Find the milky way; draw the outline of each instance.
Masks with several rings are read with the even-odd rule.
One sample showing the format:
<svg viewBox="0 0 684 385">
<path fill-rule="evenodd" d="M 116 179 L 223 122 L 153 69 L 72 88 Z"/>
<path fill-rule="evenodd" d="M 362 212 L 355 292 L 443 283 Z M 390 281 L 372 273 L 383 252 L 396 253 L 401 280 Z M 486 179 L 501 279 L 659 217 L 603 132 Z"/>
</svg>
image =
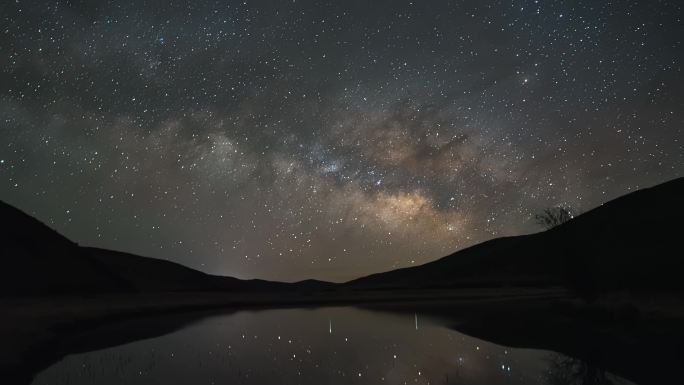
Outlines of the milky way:
<svg viewBox="0 0 684 385">
<path fill-rule="evenodd" d="M 211 273 L 291 281 L 312 278 L 340 281 L 375 272 L 423 263 L 484 240 L 538 230 L 532 215 L 547 206 L 566 205 L 581 213 L 625 193 L 684 175 L 683 7 L 675 1 L 362 1 L 298 1 L 194 2 L 3 2 L 0 14 L 0 199 L 23 209 L 79 243 L 168 259 Z"/>
</svg>

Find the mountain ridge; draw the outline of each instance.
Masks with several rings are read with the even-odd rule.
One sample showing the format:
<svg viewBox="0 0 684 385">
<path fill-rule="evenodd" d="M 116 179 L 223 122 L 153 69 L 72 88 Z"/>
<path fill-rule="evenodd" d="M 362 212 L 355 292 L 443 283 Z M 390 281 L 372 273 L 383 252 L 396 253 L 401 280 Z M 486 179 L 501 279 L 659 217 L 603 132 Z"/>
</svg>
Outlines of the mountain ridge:
<svg viewBox="0 0 684 385">
<path fill-rule="evenodd" d="M 684 287 L 677 278 L 684 270 L 682 259 L 671 253 L 681 246 L 676 243 L 677 234 L 681 233 L 684 211 L 678 201 L 684 196 L 684 178 L 678 178 L 655 186 L 635 191 L 605 203 L 561 225 L 539 233 L 493 239 L 464 249 L 423 265 L 374 274 L 347 282 L 345 286 L 352 288 L 397 288 L 416 289 L 430 287 L 452 287 L 474 285 L 570 285 L 580 290 L 656 288 L 661 289 Z M 638 257 L 650 256 L 648 263 L 639 263 Z M 655 274 L 651 280 L 647 274 Z"/>
<path fill-rule="evenodd" d="M 339 284 L 309 279 L 293 283 L 241 279 L 204 273 L 175 262 L 110 250 L 80 246 L 24 212 L 0 201 L 0 249 L 5 267 L 0 272 L 0 296 L 154 292 L 205 291 L 228 292 L 297 290 L 301 291 L 338 290 L 372 290 L 518 286 L 570 286 L 584 293 L 606 290 L 641 289 L 683 289 L 684 262 L 672 251 L 681 249 L 676 237 L 681 234 L 684 211 L 679 203 L 684 194 L 684 178 L 678 178 L 658 185 L 633 192 L 605 203 L 557 227 L 538 233 L 492 239 L 456 252 L 426 264 L 374 274 Z"/>
<path fill-rule="evenodd" d="M 207 291 L 248 291 L 252 292 L 290 290 L 315 290 L 330 287 L 331 283 L 315 280 L 308 280 L 291 283 L 262 280 L 258 279 L 244 280 L 232 277 L 212 275 L 193 269 L 176 262 L 111 250 L 81 246 L 65 237 L 42 222 L 17 208 L 0 201 L 0 232 L 0 250 L 3 257 L 4 268 L 0 272 L 0 296 L 86 294 L 152 292 Z"/>
</svg>

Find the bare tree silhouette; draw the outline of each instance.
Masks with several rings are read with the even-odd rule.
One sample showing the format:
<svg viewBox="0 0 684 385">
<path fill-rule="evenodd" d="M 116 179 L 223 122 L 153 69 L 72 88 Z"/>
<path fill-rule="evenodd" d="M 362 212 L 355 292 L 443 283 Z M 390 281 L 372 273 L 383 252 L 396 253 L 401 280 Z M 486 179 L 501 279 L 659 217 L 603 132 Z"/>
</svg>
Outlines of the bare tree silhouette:
<svg viewBox="0 0 684 385">
<path fill-rule="evenodd" d="M 569 208 L 564 206 L 553 207 L 544 209 L 541 213 L 535 214 L 534 218 L 537 223 L 541 226 L 545 227 L 546 229 L 550 229 L 568 221 L 574 217 L 573 211 Z"/>
</svg>

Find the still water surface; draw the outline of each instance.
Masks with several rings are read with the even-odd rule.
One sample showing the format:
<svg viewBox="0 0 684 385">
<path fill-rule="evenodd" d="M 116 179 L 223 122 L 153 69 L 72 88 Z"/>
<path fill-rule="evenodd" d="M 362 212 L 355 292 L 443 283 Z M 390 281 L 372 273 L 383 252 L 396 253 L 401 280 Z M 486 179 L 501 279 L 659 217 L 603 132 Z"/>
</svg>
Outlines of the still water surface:
<svg viewBox="0 0 684 385">
<path fill-rule="evenodd" d="M 33 384 L 166 384 L 437 384 L 577 384 L 586 383 L 631 384 L 622 379 L 607 373 L 597 373 L 580 362 L 553 352 L 540 350 L 508 348 L 465 335 L 442 325 L 437 321 L 414 314 L 394 314 L 347 307 L 332 308 L 247 311 L 209 317 L 178 331 L 159 337 L 86 353 L 69 355 L 37 375 Z M 590 375 L 597 378 L 582 378 Z"/>
</svg>

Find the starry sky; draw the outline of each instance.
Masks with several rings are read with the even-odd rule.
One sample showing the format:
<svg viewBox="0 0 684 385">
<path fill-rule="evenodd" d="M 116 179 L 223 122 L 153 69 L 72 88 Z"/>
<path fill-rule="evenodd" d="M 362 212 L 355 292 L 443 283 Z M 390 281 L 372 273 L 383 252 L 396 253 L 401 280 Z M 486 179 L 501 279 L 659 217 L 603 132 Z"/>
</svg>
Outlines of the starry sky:
<svg viewBox="0 0 684 385">
<path fill-rule="evenodd" d="M 310 278 L 341 281 L 380 271 L 423 263 L 485 240 L 540 230 L 532 216 L 547 206 L 566 205 L 581 213 L 628 192 L 684 175 L 684 100 L 682 3 L 675 1 L 306 1 L 10 1 L 0 4 L 0 199 L 27 211 L 77 243 L 172 260 L 209 273 L 288 281 Z"/>
</svg>

